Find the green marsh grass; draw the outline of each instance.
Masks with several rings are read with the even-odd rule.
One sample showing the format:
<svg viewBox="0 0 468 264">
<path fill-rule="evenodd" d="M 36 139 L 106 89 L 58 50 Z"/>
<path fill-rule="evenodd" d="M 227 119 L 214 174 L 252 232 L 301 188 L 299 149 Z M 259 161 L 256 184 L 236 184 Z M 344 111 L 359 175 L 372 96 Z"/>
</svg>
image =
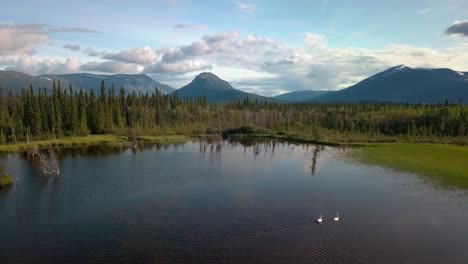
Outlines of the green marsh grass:
<svg viewBox="0 0 468 264">
<path fill-rule="evenodd" d="M 0 152 L 6 153 L 26 151 L 35 146 L 41 148 L 45 148 L 50 145 L 54 146 L 56 145 L 62 148 L 67 148 L 84 146 L 107 145 L 125 145 L 131 142 L 132 140 L 126 136 L 121 136 L 108 134 L 106 135 L 91 135 L 80 137 L 65 137 L 57 139 L 34 141 L 29 143 L 25 142 L 19 142 L 15 144 L 8 144 L 0 145 Z M 163 135 L 159 136 L 138 136 L 136 140 L 150 143 L 169 144 L 178 143 L 182 143 L 188 140 L 187 136 L 171 135 Z"/>
<path fill-rule="evenodd" d="M 462 188 L 468 188 L 468 146 L 462 146 L 443 144 L 426 144 L 400 143 L 398 144 L 378 144 L 354 150 L 351 155 L 366 163 L 375 164 L 391 168 L 400 171 L 406 171 L 430 177 L 444 185 Z"/>
</svg>

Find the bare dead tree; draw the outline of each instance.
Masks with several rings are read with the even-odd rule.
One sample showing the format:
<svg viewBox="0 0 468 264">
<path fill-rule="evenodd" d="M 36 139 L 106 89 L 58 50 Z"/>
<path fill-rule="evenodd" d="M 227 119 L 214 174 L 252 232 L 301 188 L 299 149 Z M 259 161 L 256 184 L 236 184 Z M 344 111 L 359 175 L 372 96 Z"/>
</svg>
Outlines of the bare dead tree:
<svg viewBox="0 0 468 264">
<path fill-rule="evenodd" d="M 55 151 L 50 145 L 48 149 L 49 155 L 50 165 L 52 174 L 56 176 L 60 175 L 61 172 L 60 169 L 59 159 L 58 159 L 56 151 Z"/>
<path fill-rule="evenodd" d="M 51 146 L 49 144 L 48 151 L 46 152 L 39 152 L 35 155 L 39 158 L 39 164 L 44 175 L 47 176 L 53 176 L 57 177 L 61 174 L 60 165 L 56 150 Z"/>
<path fill-rule="evenodd" d="M 60 162 L 58 157 L 58 153 L 60 149 L 56 141 L 55 143 L 55 147 L 53 147 L 50 143 L 48 146 L 48 151 L 46 152 L 40 152 L 38 146 L 33 146 L 31 150 L 33 159 L 37 156 L 39 160 L 39 164 L 42 171 L 45 176 L 49 176 L 52 175 L 56 177 L 60 175 L 61 172 L 60 167 Z M 55 132 L 54 134 L 54 139 L 55 137 Z M 48 140 L 47 138 L 46 136 L 46 140 Z"/>
<path fill-rule="evenodd" d="M 47 176 L 51 175 L 51 171 L 49 169 L 48 161 L 46 157 L 43 153 L 38 153 L 37 155 L 39 158 L 39 163 L 42 171 L 45 176 Z"/>
</svg>

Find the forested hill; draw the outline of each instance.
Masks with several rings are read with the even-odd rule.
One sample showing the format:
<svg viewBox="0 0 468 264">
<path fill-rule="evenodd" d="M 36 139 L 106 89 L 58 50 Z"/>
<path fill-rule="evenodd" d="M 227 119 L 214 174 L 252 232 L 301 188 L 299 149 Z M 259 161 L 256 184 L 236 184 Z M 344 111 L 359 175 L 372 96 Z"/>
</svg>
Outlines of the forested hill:
<svg viewBox="0 0 468 264">
<path fill-rule="evenodd" d="M 193 81 L 187 85 L 177 90 L 177 95 L 181 98 L 195 98 L 204 96 L 209 103 L 226 103 L 236 101 L 240 101 L 248 99 L 250 101 L 276 101 L 275 99 L 261 96 L 256 94 L 248 93 L 235 89 L 226 81 L 221 79 L 217 76 L 211 73 L 204 72 L 195 77 Z"/>
<path fill-rule="evenodd" d="M 330 92 L 331 91 L 321 90 L 316 91 L 314 90 L 305 90 L 301 91 L 295 91 L 287 93 L 282 94 L 274 97 L 276 99 L 288 102 L 306 102 L 311 101 L 315 98 L 319 96 Z"/>
<path fill-rule="evenodd" d="M 62 87 L 68 87 L 70 83 L 73 88 L 77 89 L 81 88 L 88 91 L 92 89 L 98 93 L 101 81 L 105 81 L 109 85 L 113 84 L 116 90 L 123 86 L 127 92 L 145 92 L 152 91 L 157 87 L 162 93 L 167 94 L 175 90 L 168 85 L 160 83 L 143 74 L 127 74 L 105 75 L 97 75 L 85 73 L 54 75 L 50 74 L 38 76 L 34 76 L 14 71 L 0 71 L 0 87 L 6 90 L 18 91 L 24 88 L 28 88 L 32 84 L 35 89 L 40 88 L 40 89 L 45 88 L 50 90 L 52 87 L 54 79 L 61 82 Z"/>
<path fill-rule="evenodd" d="M 73 87 L 86 87 L 95 89 L 96 92 L 102 80 L 109 85 L 113 84 L 116 89 L 120 89 L 120 87 L 124 87 L 127 92 L 141 92 L 145 93 L 149 91 L 152 91 L 157 87 L 162 93 L 167 94 L 175 90 L 175 89 L 166 84 L 160 83 L 150 78 L 144 74 L 126 74 L 104 75 L 97 75 L 85 73 L 79 73 L 77 74 L 51 75 L 42 75 L 38 77 L 40 78 L 55 79 L 70 83 L 71 83 Z"/>
<path fill-rule="evenodd" d="M 458 102 L 461 98 L 465 104 L 468 100 L 468 72 L 458 72 L 448 69 L 434 69 L 412 68 L 404 65 L 400 65 L 374 75 L 354 85 L 342 90 L 321 95 L 312 100 L 322 102 L 368 102 L 372 101 L 377 102 L 396 102 L 425 103 L 429 104 L 447 101 L 451 102 Z"/>
</svg>

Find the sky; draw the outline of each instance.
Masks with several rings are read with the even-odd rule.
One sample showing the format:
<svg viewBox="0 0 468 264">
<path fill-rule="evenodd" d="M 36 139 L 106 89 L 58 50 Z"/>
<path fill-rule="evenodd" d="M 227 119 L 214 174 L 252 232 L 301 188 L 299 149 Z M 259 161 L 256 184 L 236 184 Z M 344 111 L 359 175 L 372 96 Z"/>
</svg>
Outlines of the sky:
<svg viewBox="0 0 468 264">
<path fill-rule="evenodd" d="M 0 3 L 0 69 L 19 71 L 34 75 L 84 72 L 102 74 L 131 73 L 144 73 L 154 79 L 178 88 L 187 84 L 199 73 L 209 71 L 228 81 L 237 89 L 269 96 L 297 90 L 336 90 L 345 88 L 387 68 L 403 64 L 412 67 L 437 68 L 449 68 L 459 71 L 468 71 L 468 0 L 427 1 L 405 0 L 384 1 L 366 0 L 274 0 L 135 0 L 130 2 L 121 0 L 80 1 L 36 0 L 16 0 Z"/>
</svg>

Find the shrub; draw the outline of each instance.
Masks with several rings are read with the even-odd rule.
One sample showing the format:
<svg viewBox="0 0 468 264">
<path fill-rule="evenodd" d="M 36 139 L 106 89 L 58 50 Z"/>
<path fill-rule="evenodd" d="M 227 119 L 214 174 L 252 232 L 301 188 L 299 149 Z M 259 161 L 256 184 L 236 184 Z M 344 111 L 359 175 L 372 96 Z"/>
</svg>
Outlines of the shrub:
<svg viewBox="0 0 468 264">
<path fill-rule="evenodd" d="M 13 183 L 13 177 L 9 174 L 5 174 L 0 176 L 0 187 L 2 187 L 10 185 Z"/>
</svg>

